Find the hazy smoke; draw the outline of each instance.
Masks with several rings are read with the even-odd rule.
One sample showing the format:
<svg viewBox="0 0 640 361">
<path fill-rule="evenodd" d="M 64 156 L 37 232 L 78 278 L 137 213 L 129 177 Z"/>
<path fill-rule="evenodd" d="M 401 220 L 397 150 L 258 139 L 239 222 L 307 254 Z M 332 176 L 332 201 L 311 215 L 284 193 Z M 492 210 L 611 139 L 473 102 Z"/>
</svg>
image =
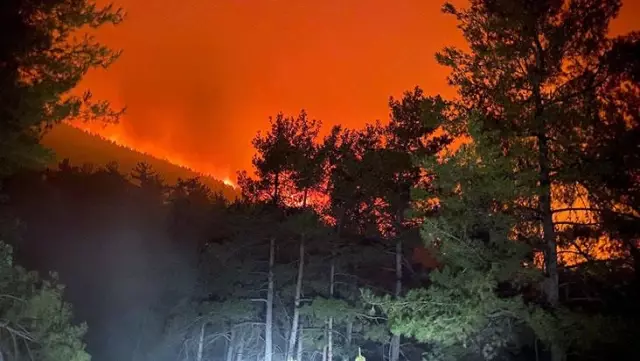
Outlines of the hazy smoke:
<svg viewBox="0 0 640 361">
<path fill-rule="evenodd" d="M 305 107 L 311 116 L 330 124 L 339 123 L 358 127 L 365 122 L 387 118 L 387 98 L 420 84 L 429 92 L 443 90 L 445 86 L 445 69 L 436 66 L 433 57 L 435 51 L 459 38 L 453 20 L 439 13 L 440 3 L 420 0 L 410 0 L 399 3 L 387 1 L 368 1 L 218 0 L 162 1 L 146 2 L 122 0 L 117 3 L 128 10 L 128 20 L 118 28 L 106 30 L 99 35 L 110 44 L 124 49 L 124 56 L 106 73 L 92 74 L 86 84 L 99 96 L 106 96 L 128 106 L 128 115 L 114 132 L 123 140 L 136 146 L 182 159 L 185 163 L 217 173 L 230 173 L 249 166 L 252 153 L 250 142 L 256 131 L 265 126 L 267 117 L 281 111 L 295 113 Z"/>
<path fill-rule="evenodd" d="M 128 106 L 128 115 L 118 128 L 102 131 L 117 136 L 131 146 L 173 159 L 223 178 L 249 166 L 252 153 L 250 141 L 258 129 L 265 128 L 267 117 L 281 111 L 295 114 L 304 107 L 311 116 L 330 124 L 340 123 L 346 126 L 360 126 L 365 122 L 388 118 L 387 99 L 419 84 L 427 94 L 440 93 L 452 95 L 454 90 L 446 86 L 446 69 L 435 64 L 434 53 L 445 46 L 463 45 L 453 18 L 442 14 L 440 10 L 443 1 L 406 0 L 402 1 L 374 0 L 223 0 L 153 1 L 119 0 L 117 4 L 123 6 L 129 14 L 127 21 L 118 27 L 102 31 L 100 37 L 113 46 L 126 50 L 123 56 L 108 72 L 93 73 L 86 82 L 96 94 Z M 635 15 L 640 9 L 640 0 L 626 0 L 621 16 L 613 27 L 614 34 L 636 28 Z M 464 6 L 467 1 L 455 0 L 454 5 Z"/>
</svg>

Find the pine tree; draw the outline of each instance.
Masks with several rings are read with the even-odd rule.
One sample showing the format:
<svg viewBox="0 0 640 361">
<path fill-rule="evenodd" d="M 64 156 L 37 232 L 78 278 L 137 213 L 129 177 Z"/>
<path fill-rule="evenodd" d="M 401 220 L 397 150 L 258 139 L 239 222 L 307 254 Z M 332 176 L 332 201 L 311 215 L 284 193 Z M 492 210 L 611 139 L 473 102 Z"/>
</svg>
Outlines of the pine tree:
<svg viewBox="0 0 640 361">
<path fill-rule="evenodd" d="M 599 114 L 599 121 L 589 135 L 590 137 L 580 158 L 579 165 L 584 170 L 580 182 L 588 192 L 587 210 L 593 214 L 592 225 L 579 228 L 583 235 L 593 233 L 592 237 L 600 237 L 603 231 L 608 237 L 608 245 L 612 255 L 617 255 L 629 260 L 628 264 L 633 266 L 636 273 L 636 283 L 640 286 L 640 245 L 637 241 L 640 237 L 638 226 L 640 207 L 640 154 L 637 150 L 640 138 L 640 114 L 637 110 L 640 106 L 640 94 L 638 87 L 640 76 L 640 33 L 636 32 L 612 41 L 611 48 L 603 58 L 602 66 L 606 68 L 609 76 L 603 79 L 603 86 L 595 91 L 604 111 Z M 584 259 L 587 264 L 594 259 Z"/>
<path fill-rule="evenodd" d="M 0 183 L 19 169 L 43 165 L 50 154 L 40 144 L 41 135 L 54 124 L 73 118 L 91 120 L 116 121 L 121 113 L 111 109 L 109 103 L 92 101 L 90 91 L 81 96 L 70 94 L 90 68 L 107 67 L 120 55 L 88 35 L 82 37 L 80 33 L 88 27 L 95 29 L 107 24 L 116 24 L 123 20 L 123 12 L 110 6 L 98 8 L 93 1 L 85 0 L 24 1 L 20 0 L 0 1 L 0 33 L 4 35 L 0 41 Z M 84 350 L 82 339 L 86 331 L 86 325 L 72 326 L 70 305 L 62 300 L 63 288 L 54 280 L 44 280 L 13 265 L 10 251 L 4 243 L 5 239 L 0 239 L 2 264 L 0 270 L 2 301 L 1 309 L 3 322 L 0 350 L 0 359 L 13 360 L 88 361 L 90 357 Z M 1 229 L 0 234 L 5 234 L 9 230 Z"/>
<path fill-rule="evenodd" d="M 147 163 L 142 162 L 135 165 L 137 166 L 132 170 L 131 174 L 131 178 L 139 184 L 139 186 L 142 190 L 161 195 L 165 188 L 164 181 L 161 175 L 156 172 L 151 165 Z"/>
<path fill-rule="evenodd" d="M 71 91 L 91 68 L 108 67 L 120 54 L 98 42 L 90 35 L 82 36 L 78 33 L 86 27 L 99 28 L 108 24 L 119 24 L 123 19 L 122 9 L 115 9 L 110 5 L 100 8 L 93 1 L 83 0 L 30 1 L 10 0 L 0 4 L 0 32 L 6 35 L 0 44 L 0 162 L 0 179 L 12 173 L 16 168 L 41 164 L 46 153 L 39 143 L 42 132 L 54 124 L 70 118 L 101 119 L 108 121 L 116 121 L 121 112 L 114 112 L 107 102 L 92 102 L 90 92 L 82 96 L 70 95 Z"/>
<path fill-rule="evenodd" d="M 288 117 L 281 113 L 269 120 L 271 126 L 269 131 L 265 134 L 258 133 L 252 142 L 256 152 L 252 162 L 257 174 L 257 180 L 253 180 L 244 172 L 239 173 L 239 183 L 242 189 L 244 198 L 256 201 L 264 201 L 269 199 L 272 204 L 279 206 L 289 206 L 305 202 L 309 190 L 318 182 L 320 173 L 317 162 L 313 161 L 317 153 L 316 140 L 320 125 L 318 121 L 309 118 L 304 110 L 296 117 Z M 298 190 L 303 194 L 302 201 L 296 201 Z"/>
<path fill-rule="evenodd" d="M 451 140 L 445 135 L 435 136 L 436 128 L 423 121 L 425 110 L 444 106 L 444 102 L 438 98 L 425 98 L 421 89 L 417 87 L 411 92 L 406 92 L 400 101 L 391 98 L 390 102 L 391 114 L 391 119 L 386 131 L 386 145 L 381 152 L 382 162 L 381 168 L 385 170 L 386 174 L 382 180 L 382 196 L 386 203 L 391 225 L 390 229 L 395 245 L 395 283 L 394 296 L 399 299 L 403 292 L 403 267 L 406 250 L 417 243 L 417 237 L 414 233 L 415 228 L 411 224 L 405 215 L 410 206 L 410 190 L 421 184 L 421 168 L 413 163 L 413 158 L 429 156 L 437 153 Z M 394 334 L 391 341 L 391 361 L 397 361 L 400 356 L 400 334 Z M 425 106 L 425 102 L 432 102 L 431 107 Z"/>
<path fill-rule="evenodd" d="M 356 234 L 374 236 L 380 236 L 380 221 L 376 211 L 381 211 L 376 201 L 380 193 L 380 180 L 384 178 L 384 171 L 381 167 L 380 154 L 383 144 L 383 127 L 379 124 L 369 124 L 362 130 L 343 129 L 339 126 L 333 128 L 330 134 L 324 141 L 323 148 L 328 160 L 328 192 L 331 200 L 327 212 L 329 217 L 335 222 L 339 239 L 341 235 Z"/>
<path fill-rule="evenodd" d="M 512 170 L 517 158 L 504 155 L 495 133 L 478 132 L 478 122 L 472 123 L 468 133 L 473 137 L 473 142 L 462 146 L 457 152 L 447 154 L 444 162 L 439 162 L 436 157 L 427 158 L 422 165 L 435 175 L 429 190 L 416 191 L 416 198 L 429 214 L 437 208 L 437 217 L 425 217 L 422 229 L 422 237 L 430 248 L 437 251 L 443 268 L 432 271 L 428 288 L 410 290 L 401 300 L 393 302 L 388 298 L 379 303 L 388 315 L 394 331 L 433 345 L 428 360 L 450 360 L 477 355 L 489 360 L 532 340 L 518 336 L 533 330 L 548 341 L 561 335 L 552 329 L 551 315 L 538 308 L 532 308 L 525 303 L 522 293 L 539 281 L 541 274 L 533 265 L 528 245 L 514 239 L 512 231 L 518 220 L 518 201 L 532 194 L 525 182 L 514 181 Z"/>
<path fill-rule="evenodd" d="M 455 112 L 460 113 L 477 112 L 482 131 L 494 131 L 507 155 L 517 158 L 514 175 L 518 182 L 528 182 L 527 188 L 536 191 L 520 202 L 522 208 L 530 210 L 529 214 L 523 211 L 521 220 L 518 224 L 520 236 L 543 255 L 545 278 L 543 285 L 547 305 L 561 312 L 560 281 L 562 266 L 559 262 L 558 248 L 570 240 L 562 239 L 556 208 L 559 204 L 574 205 L 578 192 L 575 181 L 581 178 L 580 162 L 581 150 L 601 121 L 599 114 L 606 108 L 600 95 L 612 75 L 605 63 L 614 43 L 607 38 L 608 24 L 617 14 L 621 4 L 619 0 L 577 1 L 552 0 L 538 1 L 474 0 L 467 9 L 457 9 L 448 3 L 444 10 L 456 17 L 470 48 L 469 53 L 453 48 L 447 48 L 436 56 L 439 62 L 452 68 L 450 83 L 458 88 L 461 99 Z M 553 341 L 550 346 L 553 361 L 565 360 L 568 345 Z M 533 170 L 537 175 L 532 178 L 521 175 Z"/>
<path fill-rule="evenodd" d="M 57 282 L 57 276 L 53 273 L 51 278 L 43 279 L 34 272 L 28 272 L 19 266 L 14 265 L 11 247 L 0 241 L 0 286 L 2 293 L 0 300 L 0 316 L 3 320 L 0 324 L 0 359 L 8 361 L 16 361 L 32 359 L 51 361 L 89 361 L 90 357 L 84 348 L 83 337 L 86 332 L 86 325 L 72 325 L 72 310 L 70 305 L 62 299 L 64 287 Z"/>
</svg>

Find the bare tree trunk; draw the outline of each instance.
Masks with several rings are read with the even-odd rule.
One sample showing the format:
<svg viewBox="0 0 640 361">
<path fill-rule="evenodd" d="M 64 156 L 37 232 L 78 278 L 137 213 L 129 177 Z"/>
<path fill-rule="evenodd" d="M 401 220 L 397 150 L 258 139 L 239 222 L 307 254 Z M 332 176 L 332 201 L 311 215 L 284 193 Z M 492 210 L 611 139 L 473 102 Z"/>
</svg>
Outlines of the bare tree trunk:
<svg viewBox="0 0 640 361">
<path fill-rule="evenodd" d="M 327 344 L 325 348 L 327 350 L 325 351 L 326 357 L 323 353 L 323 361 L 333 361 L 333 324 L 334 318 L 330 316 L 327 322 L 326 327 L 327 335 L 326 333 Z M 335 260 L 336 256 L 335 251 L 335 244 L 332 244 L 330 272 L 330 279 L 329 298 L 333 300 L 335 289 Z M 341 209 L 340 219 L 336 226 L 336 239 L 340 240 L 343 222 L 344 221 L 345 211 Z"/>
<path fill-rule="evenodd" d="M 549 157 L 548 140 L 546 134 L 546 123 L 543 119 L 539 119 L 540 125 L 540 129 L 538 135 L 538 157 L 540 170 L 539 171 L 539 204 L 542 221 L 543 237 L 546 249 L 545 252 L 545 271 L 547 279 L 547 284 L 545 288 L 547 300 L 551 306 L 555 308 L 559 305 L 559 286 L 557 256 L 557 249 L 555 229 L 552 216 L 553 216 L 551 205 L 551 187 Z M 536 103 L 541 102 L 539 89 L 534 88 L 534 96 L 536 99 Z"/>
<path fill-rule="evenodd" d="M 398 239 L 396 242 L 395 262 L 396 280 L 395 295 L 396 299 L 400 297 L 402 290 L 402 241 Z M 398 361 L 400 354 L 400 335 L 393 334 L 391 341 L 391 350 L 390 361 Z"/>
<path fill-rule="evenodd" d="M 353 321 L 349 320 L 346 325 L 346 342 L 345 353 L 343 356 L 343 361 L 348 361 L 349 359 L 349 354 L 351 350 L 352 343 L 353 325 Z"/>
<path fill-rule="evenodd" d="M 303 346 L 303 329 L 301 326 L 299 329 L 298 336 L 298 340 L 296 356 L 296 361 L 300 361 L 302 360 Z"/>
<path fill-rule="evenodd" d="M 265 353 L 264 357 L 265 361 L 272 361 L 272 342 L 273 338 L 272 335 L 273 313 L 274 284 L 274 276 L 273 272 L 275 255 L 275 238 L 271 238 L 270 242 L 269 261 L 268 281 L 267 304 L 265 326 Z"/>
<path fill-rule="evenodd" d="M 294 351 L 295 343 L 297 339 L 297 334 L 299 326 L 299 314 L 300 308 L 302 287 L 302 283 L 304 271 L 304 233 L 301 237 L 299 248 L 299 263 L 296 287 L 295 292 L 294 308 L 293 313 L 291 329 L 285 360 L 287 361 L 291 361 L 292 355 Z"/>
<path fill-rule="evenodd" d="M 234 351 L 236 339 L 236 333 L 235 328 L 232 327 L 230 338 L 227 350 L 226 357 L 226 361 L 233 361 Z"/>
<path fill-rule="evenodd" d="M 328 353 L 328 344 L 326 340 L 328 339 L 328 321 L 329 320 L 325 319 L 324 332 L 325 339 L 325 343 L 322 350 L 322 361 L 328 361 L 328 357 L 327 359 Z"/>
<path fill-rule="evenodd" d="M 541 170 L 540 177 L 540 185 L 541 189 L 540 196 L 540 205 L 542 220 L 543 238 L 546 246 L 545 259 L 545 290 L 547 301 L 552 308 L 557 308 L 559 305 L 559 281 L 556 238 L 555 229 L 552 217 L 551 202 L 551 183 L 549 178 L 548 153 L 548 147 L 546 143 L 546 137 L 539 137 L 540 147 L 540 166 Z M 550 345 L 552 361 L 562 361 L 566 360 L 566 353 L 563 347 L 553 340 Z"/>
<path fill-rule="evenodd" d="M 244 355 L 244 339 L 241 334 L 238 344 L 238 350 L 237 354 L 236 361 L 243 361 Z"/>
<path fill-rule="evenodd" d="M 545 174 L 541 174 L 541 182 L 542 188 L 540 196 L 540 205 L 542 216 L 542 220 L 543 238 L 545 242 L 546 249 L 545 256 L 545 268 L 547 280 L 546 294 L 548 303 L 554 308 L 559 305 L 559 281 L 557 255 L 557 248 L 554 225 L 552 217 L 551 205 L 550 186 L 548 172 L 548 168 Z"/>
<path fill-rule="evenodd" d="M 204 336 L 205 332 L 206 322 L 203 322 L 201 326 L 199 337 L 198 345 L 198 349 L 196 359 L 196 361 L 202 361 L 203 354 L 204 340 Z"/>
</svg>

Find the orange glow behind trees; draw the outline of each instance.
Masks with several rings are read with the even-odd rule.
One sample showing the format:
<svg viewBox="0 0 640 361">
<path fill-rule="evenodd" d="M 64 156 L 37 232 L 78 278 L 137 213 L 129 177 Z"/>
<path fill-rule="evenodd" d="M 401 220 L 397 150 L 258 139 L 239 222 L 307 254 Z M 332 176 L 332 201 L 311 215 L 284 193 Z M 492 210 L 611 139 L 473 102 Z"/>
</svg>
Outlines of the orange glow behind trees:
<svg viewBox="0 0 640 361">
<path fill-rule="evenodd" d="M 194 0 L 189 2 L 116 0 L 114 5 L 125 7 L 128 19 L 118 27 L 102 29 L 98 36 L 99 40 L 124 51 L 122 57 L 107 71 L 95 71 L 89 74 L 78 90 L 90 89 L 98 99 L 108 99 L 116 106 L 127 106 L 127 113 L 118 125 L 75 124 L 82 128 L 99 134 L 118 143 L 223 179 L 235 180 L 235 171 L 249 169 L 252 154 L 251 140 L 258 130 L 266 130 L 268 117 L 280 112 L 296 115 L 303 107 L 313 117 L 323 121 L 325 130 L 336 124 L 357 128 L 368 122 L 388 119 L 387 99 L 420 84 L 427 95 L 439 93 L 446 97 L 454 96 L 454 89 L 446 84 L 447 69 L 435 64 L 434 53 L 447 45 L 465 46 L 453 20 L 440 12 L 443 1 L 405 0 L 399 2 L 384 0 L 365 1 L 221 0 Z M 611 31 L 618 34 L 634 28 L 640 0 L 625 0 L 621 15 Z M 454 5 L 465 5 L 465 0 L 455 0 Z"/>
<path fill-rule="evenodd" d="M 441 92 L 451 96 L 454 91 L 446 86 L 446 70 L 435 64 L 434 53 L 445 45 L 463 43 L 453 21 L 440 13 L 441 1 L 408 0 L 400 2 L 378 0 L 366 1 L 218 0 L 214 1 L 198 0 L 181 3 L 165 1 L 149 2 L 117 0 L 116 5 L 124 7 L 128 15 L 126 21 L 118 27 L 104 30 L 97 36 L 107 44 L 124 50 L 122 57 L 107 71 L 91 72 L 80 89 L 90 88 L 97 98 L 107 98 L 117 106 L 127 106 L 127 114 L 118 125 L 80 125 L 86 130 L 90 130 L 125 145 L 222 178 L 235 178 L 235 171 L 249 168 L 253 150 L 250 142 L 257 131 L 266 129 L 268 117 L 282 111 L 286 114 L 296 114 L 304 107 L 312 117 L 323 120 L 326 130 L 336 123 L 355 128 L 377 119 L 385 121 L 388 116 L 387 99 L 419 84 L 429 93 Z"/>
</svg>

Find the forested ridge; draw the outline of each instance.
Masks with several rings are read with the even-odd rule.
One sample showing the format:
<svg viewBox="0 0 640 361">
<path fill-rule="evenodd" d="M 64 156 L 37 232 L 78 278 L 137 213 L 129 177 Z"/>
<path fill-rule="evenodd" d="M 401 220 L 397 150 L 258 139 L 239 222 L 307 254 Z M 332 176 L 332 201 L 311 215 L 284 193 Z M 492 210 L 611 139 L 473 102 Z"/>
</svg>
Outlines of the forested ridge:
<svg viewBox="0 0 640 361">
<path fill-rule="evenodd" d="M 640 45 L 638 32 L 610 39 L 607 28 L 622 4 L 615 0 L 472 0 L 465 9 L 446 4 L 443 11 L 456 18 L 470 48 L 445 48 L 435 57 L 451 69 L 449 83 L 459 91 L 455 100 L 427 94 L 417 87 L 389 101 L 389 119 L 352 130 L 338 125 L 322 132 L 322 123 L 306 113 L 273 115 L 268 131 L 255 135 L 253 169 L 237 174 L 242 197 L 232 201 L 193 178 L 168 182 L 147 162 L 128 170 L 113 162 L 106 165 L 75 164 L 67 159 L 48 170 L 40 136 L 57 122 L 83 117 L 90 121 L 116 121 L 122 112 L 86 96 L 68 98 L 67 94 L 91 67 L 108 66 L 119 54 L 88 38 L 68 46 L 72 29 L 122 22 L 125 14 L 113 7 L 99 8 L 84 0 L 12 1 L 0 4 L 1 25 L 17 34 L 13 41 L 2 43 L 0 161 L 3 193 L 0 260 L 0 360 L 185 360 L 256 361 L 415 360 L 435 361 L 516 360 L 636 360 L 640 351 L 636 342 L 640 293 L 639 112 Z"/>
<path fill-rule="evenodd" d="M 118 144 L 108 139 L 84 131 L 63 123 L 57 125 L 44 135 L 42 144 L 53 151 L 54 155 L 50 160 L 48 166 L 55 169 L 59 163 L 67 159 L 81 167 L 87 163 L 94 168 L 103 167 L 113 162 L 117 162 L 120 169 L 131 170 L 139 163 L 147 163 L 169 183 L 175 183 L 180 178 L 184 179 L 197 177 L 214 192 L 222 192 L 228 199 L 233 200 L 239 193 L 230 185 L 225 184 L 223 180 L 215 178 L 211 175 L 202 174 L 186 167 L 174 164 L 167 160 L 158 158 L 153 156 Z"/>
</svg>

